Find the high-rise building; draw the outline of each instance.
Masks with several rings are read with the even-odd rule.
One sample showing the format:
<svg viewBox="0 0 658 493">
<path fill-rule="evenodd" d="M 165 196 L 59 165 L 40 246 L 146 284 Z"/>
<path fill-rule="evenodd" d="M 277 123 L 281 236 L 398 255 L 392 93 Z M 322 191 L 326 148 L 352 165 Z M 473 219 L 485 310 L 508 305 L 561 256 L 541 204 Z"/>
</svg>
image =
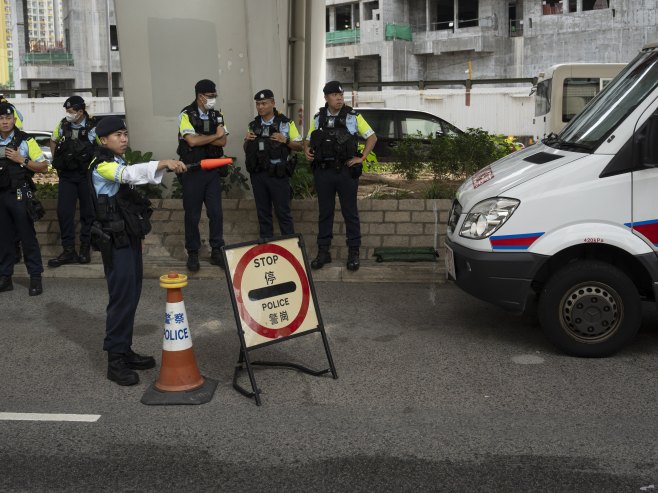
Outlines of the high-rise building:
<svg viewBox="0 0 658 493">
<path fill-rule="evenodd" d="M 62 13 L 62 0 L 26 0 L 26 8 L 27 20 L 30 52 L 43 52 L 64 47 Z"/>
<path fill-rule="evenodd" d="M 9 88 L 12 84 L 13 73 L 12 75 L 13 59 L 12 28 L 12 16 L 10 0 L 0 0 L 0 85 Z"/>
</svg>

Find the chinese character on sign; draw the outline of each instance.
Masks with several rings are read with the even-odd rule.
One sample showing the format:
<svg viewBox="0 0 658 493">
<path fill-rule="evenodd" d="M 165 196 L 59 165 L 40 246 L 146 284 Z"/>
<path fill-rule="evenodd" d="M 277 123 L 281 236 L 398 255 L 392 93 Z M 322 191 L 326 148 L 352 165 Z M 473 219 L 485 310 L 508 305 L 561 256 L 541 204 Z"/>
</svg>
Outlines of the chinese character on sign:
<svg viewBox="0 0 658 493">
<path fill-rule="evenodd" d="M 178 324 L 184 323 L 184 314 L 182 313 L 175 313 L 174 316 L 175 323 Z"/>
<path fill-rule="evenodd" d="M 165 313 L 165 324 L 170 324 L 171 322 L 171 314 L 169 313 Z"/>
<path fill-rule="evenodd" d="M 269 314 L 270 323 L 273 325 L 277 325 L 278 323 L 278 316 L 276 313 L 273 313 Z"/>
<path fill-rule="evenodd" d="M 274 272 L 270 271 L 269 271 L 265 273 L 265 278 L 267 286 L 268 285 L 273 284 L 276 279 Z"/>
<path fill-rule="evenodd" d="M 289 320 L 287 311 L 283 311 L 279 314 L 281 322 L 287 321 Z"/>
</svg>

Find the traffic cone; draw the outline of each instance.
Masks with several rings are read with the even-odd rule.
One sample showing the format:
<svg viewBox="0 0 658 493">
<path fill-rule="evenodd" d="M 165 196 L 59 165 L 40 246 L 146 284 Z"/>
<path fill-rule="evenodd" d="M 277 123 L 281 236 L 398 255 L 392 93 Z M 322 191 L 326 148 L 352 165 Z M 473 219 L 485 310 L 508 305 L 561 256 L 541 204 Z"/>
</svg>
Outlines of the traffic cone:
<svg viewBox="0 0 658 493">
<path fill-rule="evenodd" d="M 143 395 L 141 402 L 147 405 L 185 405 L 202 404 L 211 401 L 219 381 L 202 377 L 199 371 L 192 346 L 191 332 L 189 326 L 181 289 L 187 285 L 187 276 L 172 272 L 160 278 L 160 286 L 167 289 L 167 299 L 163 342 L 162 359 L 159 378 Z"/>
</svg>

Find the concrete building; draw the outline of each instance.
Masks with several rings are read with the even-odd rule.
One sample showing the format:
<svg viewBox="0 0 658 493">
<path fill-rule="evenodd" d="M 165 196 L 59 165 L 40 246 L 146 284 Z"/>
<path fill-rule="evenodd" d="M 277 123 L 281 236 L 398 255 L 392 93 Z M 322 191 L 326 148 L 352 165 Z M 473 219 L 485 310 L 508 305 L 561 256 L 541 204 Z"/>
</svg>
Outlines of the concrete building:
<svg viewBox="0 0 658 493">
<path fill-rule="evenodd" d="M 12 19 L 12 14 L 10 0 L 0 0 L 0 85 L 4 87 L 11 87 L 13 80 L 13 75 L 12 71 L 13 63 Z"/>
<path fill-rule="evenodd" d="M 121 84 L 120 63 L 113 0 L 9 0 L 12 19 L 12 48 L 14 89 L 29 91 L 29 96 L 63 96 L 75 92 L 82 95 L 107 96 L 109 84 L 108 75 L 108 53 L 111 66 L 113 94 L 119 96 Z M 44 27 L 52 23 L 52 29 Z M 108 7 L 109 11 L 109 33 L 108 28 Z"/>
<path fill-rule="evenodd" d="M 658 0 L 357 0 L 326 0 L 327 77 L 342 80 L 345 84 L 402 81 L 465 80 L 470 74 L 473 79 L 498 79 L 531 78 L 552 65 L 565 62 L 628 62 L 646 42 L 658 40 L 657 14 Z"/>
</svg>

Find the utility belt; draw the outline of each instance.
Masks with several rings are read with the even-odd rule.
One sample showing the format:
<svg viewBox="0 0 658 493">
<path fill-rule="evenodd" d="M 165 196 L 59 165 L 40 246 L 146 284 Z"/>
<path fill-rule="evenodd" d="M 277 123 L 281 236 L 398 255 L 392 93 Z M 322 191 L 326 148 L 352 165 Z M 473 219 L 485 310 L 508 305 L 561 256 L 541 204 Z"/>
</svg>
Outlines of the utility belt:
<svg viewBox="0 0 658 493">
<path fill-rule="evenodd" d="M 361 163 L 348 167 L 346 163 L 336 159 L 325 159 L 320 161 L 315 159 L 312 163 L 312 170 L 322 169 L 320 170 L 333 169 L 336 173 L 340 173 L 344 167 L 348 168 L 353 179 L 358 179 L 362 174 L 363 166 Z"/>
<path fill-rule="evenodd" d="M 295 157 L 286 161 L 275 163 L 270 162 L 266 164 L 259 162 L 250 173 L 254 174 L 267 173 L 269 177 L 280 178 L 284 178 L 292 176 L 296 167 L 297 161 Z"/>
</svg>

